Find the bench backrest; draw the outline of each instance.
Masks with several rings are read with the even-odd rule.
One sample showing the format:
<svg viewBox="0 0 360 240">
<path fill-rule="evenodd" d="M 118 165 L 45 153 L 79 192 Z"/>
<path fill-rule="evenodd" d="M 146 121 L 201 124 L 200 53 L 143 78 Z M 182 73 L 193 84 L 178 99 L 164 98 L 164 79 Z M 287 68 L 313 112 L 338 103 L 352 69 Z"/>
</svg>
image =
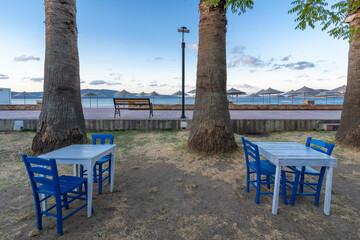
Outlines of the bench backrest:
<svg viewBox="0 0 360 240">
<path fill-rule="evenodd" d="M 151 105 L 150 100 L 149 98 L 113 98 L 114 104 L 115 106 L 120 105 Z"/>
</svg>

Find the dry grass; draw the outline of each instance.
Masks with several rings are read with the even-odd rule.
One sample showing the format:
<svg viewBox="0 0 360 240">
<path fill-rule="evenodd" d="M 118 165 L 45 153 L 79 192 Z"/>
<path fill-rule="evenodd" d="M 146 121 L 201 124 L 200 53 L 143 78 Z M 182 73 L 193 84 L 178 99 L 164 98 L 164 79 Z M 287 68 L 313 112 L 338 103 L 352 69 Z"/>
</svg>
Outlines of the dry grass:
<svg viewBox="0 0 360 240">
<path fill-rule="evenodd" d="M 189 151 L 186 146 L 189 131 L 120 131 L 113 132 L 117 146 L 116 154 L 117 168 L 121 167 L 121 161 L 131 156 L 141 160 L 145 163 L 160 164 L 171 164 L 185 174 L 194 175 L 199 174 L 207 177 L 211 180 L 221 181 L 233 187 L 233 198 L 240 201 L 244 201 L 244 192 L 246 173 L 240 135 L 235 135 L 239 148 L 234 154 L 208 156 Z M 25 221 L 34 217 L 34 213 L 27 210 L 34 203 L 23 201 L 31 195 L 29 181 L 19 154 L 24 153 L 31 155 L 30 147 L 34 132 L 12 132 L 8 133 L 0 133 L 0 194 L 8 188 L 23 186 L 29 188 L 28 194 L 19 194 L 13 201 L 16 207 L 9 207 L 0 213 L 0 238 L 18 238 L 26 226 Z M 281 231 L 274 225 L 273 221 L 260 214 L 250 218 L 251 228 L 245 228 L 235 223 L 225 222 L 217 216 L 209 214 L 187 215 L 174 211 L 165 204 L 158 213 L 153 213 L 153 221 L 165 221 L 169 219 L 178 219 L 175 228 L 178 235 L 185 239 L 203 239 L 204 229 L 213 229 L 224 234 L 213 234 L 211 239 L 232 239 L 227 237 L 228 232 L 235 232 L 239 239 L 304 239 L 298 234 L 290 234 L 285 231 Z M 299 211 L 288 213 L 293 224 L 301 222 L 315 233 L 321 233 L 335 227 L 337 221 L 342 221 L 352 224 L 359 224 L 359 210 L 353 204 L 354 200 L 347 196 L 334 193 L 332 197 L 332 217 L 337 217 L 336 222 L 332 218 L 327 221 L 322 221 L 323 217 L 321 211 L 316 211 L 312 203 L 303 203 L 298 205 Z M 125 216 L 129 211 L 128 197 L 123 194 L 120 199 L 109 206 L 111 210 L 112 218 L 104 223 L 104 227 L 93 231 L 88 238 L 101 239 L 143 239 L 150 234 L 151 230 L 147 227 L 149 223 L 143 220 L 138 220 L 133 228 L 129 229 Z M 293 141 L 305 143 L 307 136 L 335 143 L 335 134 L 331 132 L 285 132 L 283 133 L 274 133 L 267 136 L 253 135 L 246 137 L 252 141 Z M 358 166 L 360 149 L 336 145 L 333 155 L 339 159 L 339 164 L 350 166 Z M 189 197 L 194 197 L 200 186 L 195 182 L 189 182 L 181 178 L 177 178 L 175 187 L 184 190 Z M 358 180 L 360 176 L 359 171 L 355 170 L 344 173 L 335 173 L 335 176 L 359 186 Z M 146 192 L 153 201 L 164 190 L 152 185 Z M 264 211 L 271 211 L 271 198 L 263 198 L 261 206 Z M 60 165 L 59 172 L 73 173 L 71 166 Z M 131 171 L 136 171 L 143 166 L 139 164 L 132 167 Z M 15 224 L 16 228 L 6 229 Z M 120 229 L 116 234 L 111 230 Z"/>
</svg>

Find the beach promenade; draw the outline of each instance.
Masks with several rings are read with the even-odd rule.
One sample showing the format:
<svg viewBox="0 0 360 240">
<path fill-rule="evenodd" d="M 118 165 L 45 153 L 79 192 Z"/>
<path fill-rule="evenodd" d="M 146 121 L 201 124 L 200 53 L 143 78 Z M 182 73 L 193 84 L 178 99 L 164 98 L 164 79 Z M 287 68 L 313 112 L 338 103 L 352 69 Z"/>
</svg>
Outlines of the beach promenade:
<svg viewBox="0 0 360 240">
<path fill-rule="evenodd" d="M 323 125 L 331 123 L 336 124 L 340 123 L 341 110 L 289 110 L 285 111 L 275 110 L 230 110 L 230 114 L 235 132 L 254 133 L 281 131 L 306 130 L 317 130 L 324 129 Z M 181 129 L 190 127 L 193 114 L 191 110 L 185 111 L 186 119 L 180 119 L 181 111 L 177 110 L 162 110 L 154 111 L 154 116 L 149 120 L 149 111 L 135 110 L 125 110 L 121 111 L 121 117 L 114 118 L 114 109 L 110 108 L 84 108 L 84 115 L 87 129 L 92 130 L 117 130 L 140 129 Z M 13 110 L 9 111 L 0 111 L 0 130 L 13 130 L 15 121 L 22 121 L 24 129 L 35 129 L 40 112 L 40 110 Z"/>
</svg>

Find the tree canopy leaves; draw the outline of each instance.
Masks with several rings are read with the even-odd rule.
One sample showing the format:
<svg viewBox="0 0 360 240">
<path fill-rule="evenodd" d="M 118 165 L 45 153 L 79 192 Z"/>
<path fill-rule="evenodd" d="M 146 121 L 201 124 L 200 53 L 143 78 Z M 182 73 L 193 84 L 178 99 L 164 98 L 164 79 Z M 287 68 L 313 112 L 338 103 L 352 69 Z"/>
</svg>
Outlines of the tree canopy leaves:
<svg viewBox="0 0 360 240">
<path fill-rule="evenodd" d="M 344 22 L 345 18 L 359 8 L 360 4 L 360 0 L 296 0 L 292 2 L 293 8 L 288 11 L 288 13 L 298 15 L 295 20 L 298 24 L 295 29 L 303 30 L 307 27 L 315 28 L 316 24 L 320 24 L 322 30 L 327 31 L 330 36 L 340 39 L 349 39 L 351 40 L 355 33 L 360 31 L 360 29 L 354 29 L 349 25 Z M 226 0 L 226 4 L 225 7 L 230 7 L 233 13 L 238 12 L 239 15 L 246 12 L 247 9 L 253 9 L 254 1 L 252 0 Z M 206 2 L 214 4 L 215 6 L 222 0 L 203 0 Z"/>
</svg>

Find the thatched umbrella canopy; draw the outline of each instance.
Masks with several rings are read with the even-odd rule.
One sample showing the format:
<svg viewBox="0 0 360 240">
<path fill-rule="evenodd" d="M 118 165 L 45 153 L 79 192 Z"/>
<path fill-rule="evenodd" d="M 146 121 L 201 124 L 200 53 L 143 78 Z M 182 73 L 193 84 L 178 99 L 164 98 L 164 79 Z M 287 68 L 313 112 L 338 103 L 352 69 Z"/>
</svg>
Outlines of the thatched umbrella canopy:
<svg viewBox="0 0 360 240">
<path fill-rule="evenodd" d="M 327 105 L 327 101 L 328 97 L 333 98 L 333 102 L 334 104 L 334 99 L 337 98 L 342 98 L 342 96 L 333 92 L 329 91 L 325 91 L 320 93 L 314 96 L 317 97 L 325 97 L 326 99 L 326 103 Z"/>
<path fill-rule="evenodd" d="M 256 94 L 263 95 L 269 95 L 269 104 L 271 103 L 271 99 L 270 96 L 273 94 L 280 94 L 284 92 L 270 88 L 268 88 L 268 89 L 260 91 L 260 94 L 259 92 Z M 279 102 L 279 99 L 278 100 Z"/>
<path fill-rule="evenodd" d="M 196 89 L 194 89 L 188 92 L 186 93 L 196 93 Z"/>
<path fill-rule="evenodd" d="M 314 89 L 310 88 L 309 88 L 305 86 L 299 89 L 295 90 L 295 92 L 300 94 L 304 94 L 304 99 L 306 99 L 306 96 L 311 96 L 315 95 L 319 93 L 320 92 Z"/>
<path fill-rule="evenodd" d="M 142 92 L 137 95 L 141 96 L 148 96 L 150 94 L 143 92 Z"/>
<path fill-rule="evenodd" d="M 129 92 L 125 90 L 123 90 L 114 94 L 115 97 L 120 97 L 123 96 L 121 97 L 129 96 L 133 96 L 134 94 Z"/>
<path fill-rule="evenodd" d="M 342 86 L 331 90 L 328 92 L 337 93 L 341 95 L 344 96 L 346 91 L 346 85 L 344 85 Z"/>
<path fill-rule="evenodd" d="M 26 97 L 36 97 L 36 96 L 30 93 L 28 93 L 25 91 L 22 92 L 17 94 L 12 97 L 23 97 L 24 99 L 24 104 L 26 104 Z"/>
<path fill-rule="evenodd" d="M 182 90 L 181 92 L 180 90 L 170 95 L 174 96 L 178 96 L 179 98 L 179 105 L 180 103 L 180 98 L 181 100 L 180 96 L 182 96 Z M 184 93 L 184 97 L 185 96 L 189 94 Z"/>
</svg>

